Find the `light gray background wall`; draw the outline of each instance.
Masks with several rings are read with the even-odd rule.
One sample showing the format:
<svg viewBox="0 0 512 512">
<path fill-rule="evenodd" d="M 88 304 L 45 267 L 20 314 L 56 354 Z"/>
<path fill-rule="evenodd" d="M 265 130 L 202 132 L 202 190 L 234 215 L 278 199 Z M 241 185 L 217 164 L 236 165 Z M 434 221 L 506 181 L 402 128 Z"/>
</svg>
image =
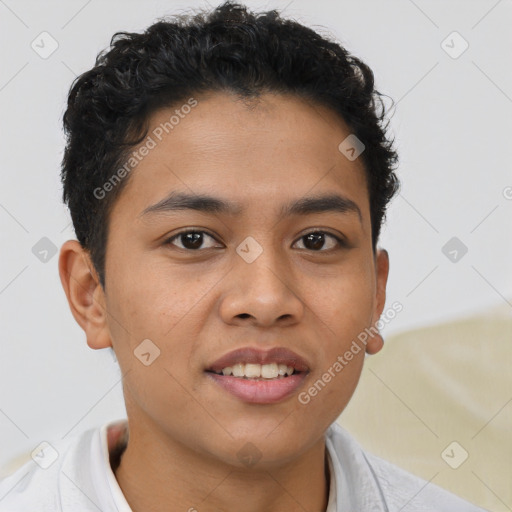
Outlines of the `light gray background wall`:
<svg viewBox="0 0 512 512">
<path fill-rule="evenodd" d="M 475 1 L 380 0 L 348 1 L 246 1 L 251 8 L 264 9 L 276 8 L 319 31 L 331 31 L 349 50 L 373 67 L 378 88 L 398 102 L 392 123 L 401 157 L 402 192 L 391 205 L 380 243 L 391 255 L 388 304 L 398 300 L 405 308 L 384 330 L 384 335 L 449 319 L 505 302 L 512 306 L 512 174 L 510 168 L 512 121 L 512 72 L 510 67 L 512 6 L 510 1 L 483 0 Z M 0 156 L 0 221 L 1 231 L 0 302 L 1 325 L 0 362 L 0 467 L 17 454 L 31 450 L 43 440 L 62 438 L 125 415 L 119 369 L 109 350 L 93 351 L 86 345 L 85 336 L 72 317 L 59 280 L 57 266 L 58 254 L 48 253 L 46 262 L 37 258 L 32 249 L 44 236 L 58 249 L 65 240 L 74 237 L 68 214 L 61 202 L 59 169 L 63 146 L 61 123 L 67 92 L 74 77 L 92 66 L 96 54 L 107 45 L 115 30 L 141 31 L 157 17 L 209 4 L 179 1 L 28 1 L 0 0 Z M 442 247 L 454 236 L 466 245 L 468 252 L 455 263 L 442 253 Z M 38 37 L 45 30 L 58 42 L 58 49 L 45 60 L 30 46 L 34 39 L 40 51 L 51 49 L 51 40 Z M 470 47 L 459 56 L 465 42 L 451 33 L 457 31 Z"/>
</svg>

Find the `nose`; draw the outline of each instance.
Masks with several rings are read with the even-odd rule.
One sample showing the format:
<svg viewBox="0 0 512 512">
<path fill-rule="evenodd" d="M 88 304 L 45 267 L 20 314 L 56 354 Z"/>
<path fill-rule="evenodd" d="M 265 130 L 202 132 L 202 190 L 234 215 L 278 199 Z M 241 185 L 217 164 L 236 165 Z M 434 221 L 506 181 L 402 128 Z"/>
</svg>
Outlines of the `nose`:
<svg viewBox="0 0 512 512">
<path fill-rule="evenodd" d="M 224 322 L 233 325 L 251 325 L 264 327 L 292 325 L 301 321 L 304 315 L 305 305 L 293 287 L 293 273 L 288 265 L 284 262 L 278 262 L 276 257 L 272 255 L 270 250 L 265 250 L 254 262 L 248 263 L 241 258 L 237 257 L 233 268 L 226 278 L 226 291 L 221 295 L 220 314 Z"/>
</svg>

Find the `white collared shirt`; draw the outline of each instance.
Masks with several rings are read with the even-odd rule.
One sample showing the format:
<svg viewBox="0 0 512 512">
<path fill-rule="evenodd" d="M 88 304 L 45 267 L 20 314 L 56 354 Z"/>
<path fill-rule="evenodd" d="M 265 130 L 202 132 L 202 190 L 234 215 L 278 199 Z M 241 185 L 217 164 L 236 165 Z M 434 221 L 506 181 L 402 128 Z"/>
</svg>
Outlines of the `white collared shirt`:
<svg viewBox="0 0 512 512">
<path fill-rule="evenodd" d="M 107 437 L 107 429 L 111 426 L 127 420 L 121 419 L 106 423 L 102 426 L 88 430 L 79 435 L 52 444 L 58 454 L 56 460 L 44 470 L 42 466 L 48 465 L 55 455 L 51 448 L 43 450 L 44 457 L 49 462 L 37 463 L 31 459 L 12 474 L 0 481 L 0 512 L 132 512 L 111 468 Z M 325 436 L 330 474 L 330 488 L 327 512 L 487 512 L 430 483 L 425 481 L 373 455 L 366 453 L 347 431 L 335 422 L 328 429 Z"/>
</svg>

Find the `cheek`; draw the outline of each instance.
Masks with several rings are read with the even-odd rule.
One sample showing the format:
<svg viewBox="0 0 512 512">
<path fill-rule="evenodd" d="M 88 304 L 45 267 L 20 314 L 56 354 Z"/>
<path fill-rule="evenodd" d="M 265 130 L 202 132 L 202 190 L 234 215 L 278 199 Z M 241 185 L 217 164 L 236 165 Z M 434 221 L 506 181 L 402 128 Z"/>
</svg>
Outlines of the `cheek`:
<svg viewBox="0 0 512 512">
<path fill-rule="evenodd" d="M 330 279 L 322 292 L 310 297 L 310 301 L 319 337 L 322 342 L 322 352 L 318 359 L 320 365 L 311 382 L 314 389 L 309 388 L 307 400 L 312 398 L 308 406 L 313 415 L 327 414 L 328 420 L 334 421 L 349 401 L 358 383 L 364 361 L 365 349 L 358 340 L 358 336 L 369 324 L 374 302 L 371 268 L 366 268 L 362 265 L 349 268 Z"/>
<path fill-rule="evenodd" d="M 187 312 L 193 308 L 194 303 L 198 302 L 201 294 L 196 283 L 185 278 L 177 272 L 159 265 L 144 265 L 142 261 L 132 262 L 126 261 L 123 268 L 119 267 L 112 272 L 113 282 L 111 289 L 111 295 L 114 299 L 111 303 L 111 307 L 130 327 L 130 331 L 137 335 L 152 336 L 160 338 L 170 331 Z"/>
<path fill-rule="evenodd" d="M 183 410 L 188 407 L 188 421 L 197 417 L 200 421 L 201 411 L 190 406 L 190 397 L 186 390 L 190 391 L 194 377 L 189 370 L 189 360 L 192 354 L 192 344 L 187 341 L 196 337 L 201 328 L 201 317 L 204 313 L 200 299 L 205 293 L 196 283 L 152 266 L 144 269 L 140 265 L 129 272 L 120 268 L 111 274 L 112 280 L 107 307 L 111 315 L 109 325 L 118 361 L 124 375 L 125 397 L 128 409 L 132 403 L 134 408 L 141 407 L 150 415 L 164 418 L 169 425 L 177 421 L 171 416 L 176 409 Z"/>
<path fill-rule="evenodd" d="M 307 386 L 298 396 L 304 422 L 311 424 L 320 423 L 326 427 L 336 420 L 348 404 L 355 390 L 361 373 L 364 357 L 363 351 L 353 356 L 350 361 L 343 360 L 344 351 L 340 349 L 339 353 L 334 354 L 332 358 L 327 357 L 324 364 L 315 374 Z M 342 358 L 343 364 L 337 359 L 338 355 Z"/>
<path fill-rule="evenodd" d="M 208 310 L 211 306 L 208 295 L 219 277 L 205 275 L 199 280 L 197 273 L 179 271 L 167 264 L 154 263 L 145 267 L 140 264 L 129 269 L 118 268 L 112 272 L 107 307 L 111 315 L 109 322 L 114 346 L 120 363 L 124 362 L 124 370 L 139 362 L 134 358 L 134 352 L 144 340 L 151 340 L 160 352 L 157 361 L 176 375 L 189 375 L 189 361 L 193 353 L 194 340 L 198 338 L 208 317 Z"/>
<path fill-rule="evenodd" d="M 310 297 L 311 308 L 314 314 L 320 319 L 331 336 L 337 340 L 336 344 L 341 349 L 343 344 L 349 342 L 368 326 L 373 309 L 374 301 L 374 295 L 372 275 L 367 269 L 362 267 L 353 269 L 341 270 L 338 277 L 333 276 L 320 291 L 317 284 L 316 292 Z"/>
</svg>

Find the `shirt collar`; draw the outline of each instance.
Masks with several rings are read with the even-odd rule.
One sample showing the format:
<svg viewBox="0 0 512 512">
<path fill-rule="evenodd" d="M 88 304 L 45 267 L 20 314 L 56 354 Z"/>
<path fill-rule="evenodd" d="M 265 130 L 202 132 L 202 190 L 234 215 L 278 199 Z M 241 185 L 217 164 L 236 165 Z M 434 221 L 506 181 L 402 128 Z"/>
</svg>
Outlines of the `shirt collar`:
<svg viewBox="0 0 512 512">
<path fill-rule="evenodd" d="M 336 498 L 336 506 L 332 512 L 352 512 L 356 510 L 363 510 L 367 512 L 389 512 L 387 504 L 371 466 L 359 444 L 353 439 L 351 435 L 335 421 L 328 429 L 326 433 L 326 448 L 331 460 L 335 479 Z M 326 512 L 331 511 L 328 507 Z"/>
<path fill-rule="evenodd" d="M 387 512 L 388 509 L 372 470 L 361 448 L 349 434 L 335 421 L 326 431 L 326 453 L 330 477 L 329 496 L 326 512 L 351 512 L 355 510 L 365 510 L 365 512 Z M 61 475 L 61 487 L 65 486 L 71 490 L 71 483 L 76 482 L 73 490 L 76 494 L 76 487 L 80 482 L 80 490 L 88 496 L 91 502 L 103 505 L 102 510 L 117 512 L 133 512 L 128 503 L 118 483 L 110 464 L 109 437 L 112 444 L 121 450 L 127 438 L 123 433 L 127 431 L 128 423 L 126 419 L 119 419 L 107 423 L 100 427 L 99 431 L 91 431 L 80 441 L 84 443 L 84 450 L 77 450 L 77 453 L 89 453 L 88 457 L 79 461 L 63 460 L 65 481 Z M 62 503 L 62 512 L 74 512 L 73 506 Z M 91 473 L 89 485 L 81 485 L 88 480 L 82 473 L 88 469 Z M 88 442 L 89 450 L 85 449 Z"/>
<path fill-rule="evenodd" d="M 105 474 L 106 480 L 117 510 L 120 512 L 133 512 L 126 500 L 110 464 L 110 454 L 115 450 L 121 450 L 126 447 L 128 424 L 127 419 L 116 420 L 103 425 L 100 429 L 101 450 L 102 464 L 105 469 Z M 109 440 L 112 447 L 109 451 Z"/>
</svg>

